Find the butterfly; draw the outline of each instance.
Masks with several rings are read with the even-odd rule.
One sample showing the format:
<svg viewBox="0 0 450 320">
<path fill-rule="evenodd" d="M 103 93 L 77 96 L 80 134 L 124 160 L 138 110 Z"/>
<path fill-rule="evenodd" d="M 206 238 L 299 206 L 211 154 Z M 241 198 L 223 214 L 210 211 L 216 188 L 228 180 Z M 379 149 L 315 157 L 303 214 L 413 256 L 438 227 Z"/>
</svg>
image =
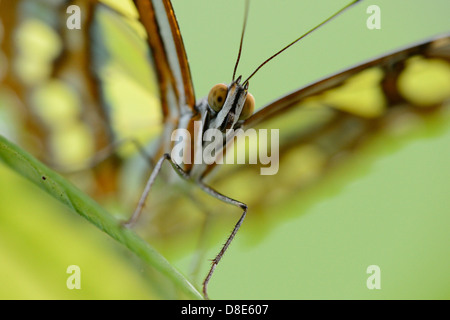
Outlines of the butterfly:
<svg viewBox="0 0 450 320">
<path fill-rule="evenodd" d="M 123 90 L 132 91 L 136 99 L 141 99 L 139 86 L 130 85 L 127 78 L 138 78 L 141 86 L 159 89 L 159 102 L 127 103 L 126 113 L 135 115 L 131 126 L 138 127 L 135 123 L 144 122 L 154 129 L 143 140 L 157 140 L 149 151 L 157 159 L 170 149 L 169 135 L 175 128 L 174 121 L 179 121 L 183 112 L 174 108 L 169 101 L 178 99 L 177 105 L 195 109 L 195 100 L 186 57 L 181 39 L 174 36 L 180 34 L 170 2 L 156 1 L 153 8 L 149 1 L 136 1 L 135 6 L 119 9 L 114 2 L 105 3 L 111 7 L 85 2 L 81 10 L 89 13 L 81 33 L 84 40 L 92 38 L 94 43 L 105 42 L 94 50 L 87 44 L 78 51 L 68 48 L 69 41 L 58 50 L 69 50 L 49 53 L 62 58 L 57 60 L 56 68 L 52 72 L 54 76 L 73 82 L 75 87 L 81 83 L 84 87 L 82 121 L 71 123 L 59 123 L 53 119 L 40 121 L 53 128 L 47 132 L 42 132 L 42 125 L 36 125 L 33 119 L 27 120 L 32 128 L 34 139 L 45 141 L 51 136 L 74 139 L 68 129 L 73 125 L 74 130 L 93 137 L 90 153 L 108 146 L 112 142 L 126 136 L 116 129 L 130 125 L 120 123 L 124 111 L 114 105 L 120 98 L 118 93 Z M 257 112 L 242 123 L 242 127 L 282 128 L 281 150 L 295 159 L 303 157 L 313 163 L 323 162 L 317 172 L 330 165 L 338 153 L 355 148 L 366 132 L 374 132 L 380 121 L 385 121 L 390 106 L 415 103 L 398 92 L 397 79 L 403 71 L 405 61 L 411 56 L 424 55 L 426 59 L 448 60 L 448 36 L 414 46 L 336 74 L 285 96 Z M 383 81 L 383 88 L 377 88 L 370 98 L 373 102 L 381 97 L 387 100 L 382 103 L 368 103 L 366 109 L 360 105 L 348 106 L 348 97 L 340 95 L 344 90 L 356 91 L 360 82 L 371 81 L 376 85 Z M 107 160 L 110 167 L 105 169 L 107 180 L 103 185 L 110 189 L 114 175 L 118 174 L 119 159 Z M 142 75 L 140 63 L 145 62 L 148 54 L 148 47 L 152 47 L 154 73 Z M 155 26 L 150 23 L 152 14 L 156 17 L 168 17 L 168 24 L 160 28 L 164 35 L 155 36 Z M 265 184 L 274 185 L 272 181 L 283 181 L 285 185 L 293 184 L 297 188 L 312 178 L 307 176 L 304 181 L 289 181 L 289 177 L 280 178 L 275 174 L 272 180 L 266 180 Z M 130 108 L 144 106 L 156 113 L 160 107 L 164 112 L 160 119 L 144 119 L 143 115 L 150 112 Z M 447 98 L 448 91 L 444 88 L 444 96 L 439 96 L 436 101 L 416 103 L 430 106 L 431 111 Z M 90 62 L 98 71 L 92 76 L 86 62 L 86 48 L 94 51 Z M 238 168 L 225 168 L 222 177 L 239 170 L 241 178 L 247 176 L 246 169 Z M 56 158 L 62 157 L 61 162 L 68 162 L 64 157 L 73 159 L 73 156 L 57 156 L 61 143 L 45 152 L 56 154 Z M 76 80 L 70 76 L 76 68 L 84 68 L 81 79 Z M 141 22 L 136 24 L 136 17 L 126 13 L 129 8 L 136 8 Z M 49 83 L 48 91 L 60 89 L 57 82 Z M 60 12 L 68 6 L 58 4 L 51 12 Z M 37 92 L 37 100 L 45 98 L 45 90 Z M 148 35 L 146 44 L 133 39 Z M 289 119 L 301 119 L 302 123 L 286 124 Z M 22 1 L 25 10 L 27 5 L 33 7 L 32 2 Z M 117 42 L 107 43 L 114 33 Z M 124 47 L 133 47 L 134 52 L 125 52 Z M 65 39 L 69 40 L 73 32 L 67 31 Z M 86 120 L 92 123 L 80 130 Z M 162 50 L 161 42 L 171 48 Z M 31 79 L 31 87 L 40 81 Z M 310 146 L 326 146 L 321 150 Z M 60 95 L 68 95 L 62 88 Z M 98 188 L 102 190 L 102 183 L 97 183 Z M 101 86 L 96 84 L 96 80 L 101 80 Z M 105 110 L 98 107 L 107 104 Z M 216 180 L 222 180 L 219 172 Z M 295 145 L 304 147 L 296 150 Z M 112 59 L 111 52 L 117 54 Z M 27 62 L 32 57 L 24 57 Z M 102 173 L 97 180 L 102 181 Z M 251 185 L 242 189 L 252 189 Z M 257 193 L 265 193 L 264 188 Z M 162 140 L 155 139 L 159 134 Z M 32 74 L 29 70 L 23 74 Z M 340 85 L 344 89 L 339 93 Z M 78 145 L 72 141 L 69 145 Z M 86 112 L 94 114 L 89 117 Z M 109 193 L 103 189 L 102 194 Z"/>
</svg>

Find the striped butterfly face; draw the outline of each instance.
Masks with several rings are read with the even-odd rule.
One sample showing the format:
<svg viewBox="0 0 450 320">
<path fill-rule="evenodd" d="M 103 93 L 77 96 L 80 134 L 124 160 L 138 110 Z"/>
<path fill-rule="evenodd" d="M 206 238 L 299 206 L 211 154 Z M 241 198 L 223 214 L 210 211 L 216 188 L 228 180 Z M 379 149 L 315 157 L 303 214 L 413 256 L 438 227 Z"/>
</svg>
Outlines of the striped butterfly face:
<svg viewBox="0 0 450 320">
<path fill-rule="evenodd" d="M 161 98 L 158 93 L 158 67 L 146 60 L 148 47 L 142 37 L 143 27 L 106 8 L 88 7 L 84 9 L 94 21 L 92 37 L 80 48 L 93 47 L 95 52 L 87 63 L 95 67 L 94 77 L 80 78 L 83 95 L 62 100 L 87 99 L 91 104 L 81 103 L 75 109 L 83 110 L 75 119 L 89 119 L 92 123 L 85 127 L 86 120 L 71 124 L 76 128 L 83 125 L 84 141 L 93 144 L 87 152 L 93 154 L 111 141 L 110 128 L 102 119 L 114 124 L 115 136 L 125 137 L 130 128 L 144 141 L 159 141 L 156 137 L 173 130 L 161 127 L 164 114 L 161 110 Z M 283 95 L 316 80 L 363 61 L 448 30 L 448 23 L 444 13 L 448 3 L 436 1 L 433 5 L 412 6 L 413 14 L 405 8 L 403 13 L 401 3 L 380 2 L 382 23 L 381 30 L 368 30 L 365 24 L 368 15 L 364 3 L 285 53 L 263 68 L 250 82 L 250 90 L 256 98 L 258 108 Z M 274 121 L 258 123 L 263 127 L 280 129 L 286 143 L 280 151 L 282 164 L 279 174 L 264 180 L 254 167 L 226 166 L 210 178 L 216 189 L 248 204 L 253 211 L 249 220 L 260 227 L 258 234 L 280 220 L 273 217 L 286 200 L 295 203 L 299 190 L 316 180 L 330 166 L 327 161 L 331 157 L 315 146 L 322 145 L 336 146 L 335 155 L 355 149 L 340 144 L 347 136 L 344 122 L 322 122 L 331 117 L 328 110 L 316 106 L 322 102 L 333 103 L 334 98 L 319 90 L 320 98 L 308 100 L 307 111 L 273 113 L 269 118 Z M 197 97 L 204 97 L 215 83 L 229 82 L 238 44 L 241 23 L 229 24 L 229 16 L 237 16 L 236 21 L 241 21 L 243 4 L 236 1 L 214 7 L 212 1 L 200 2 L 173 1 L 188 55 Z M 286 9 L 275 12 L 271 3 L 261 1 L 252 4 L 244 51 L 238 74 L 248 75 L 265 58 L 346 4 L 331 4 L 319 8 L 303 7 L 297 0 L 286 4 Z M 161 249 L 166 245 L 167 236 L 175 234 L 185 242 L 185 230 L 198 230 L 204 220 L 200 209 L 174 191 L 175 197 L 163 187 L 164 192 L 150 197 L 154 202 L 147 205 L 152 225 L 142 221 L 140 226 L 147 231 L 151 229 L 149 238 L 155 244 L 157 236 L 162 236 Z M 344 120 L 350 120 L 349 125 L 361 130 L 351 134 L 351 142 L 355 136 L 382 132 L 374 129 L 389 127 L 385 123 L 402 123 L 401 118 L 380 118 L 389 120 L 372 121 L 369 102 L 369 116 L 359 113 L 362 109 L 358 103 L 350 110 L 338 110 Z M 70 79 L 83 64 L 83 57 L 75 55 L 74 60 L 63 61 L 56 73 Z M 58 136 L 62 138 L 69 124 L 60 125 L 57 120 L 41 120 L 52 129 L 43 130 L 31 120 L 32 136 L 45 136 L 48 131 L 62 130 Z M 299 144 L 295 138 L 321 123 L 326 123 L 324 127 L 330 134 L 323 139 L 307 138 L 306 143 Z M 230 213 L 234 218 L 220 217 L 227 230 L 236 218 L 236 210 L 206 198 L 206 207 Z M 380 76 L 376 69 L 354 75 L 366 77 L 347 82 L 349 91 L 354 92 L 361 83 Z M 118 184 L 132 196 L 130 203 L 136 201 L 141 185 L 135 187 L 123 181 Z M 123 173 L 127 179 L 141 171 L 117 170 L 118 166 L 114 160 L 106 172 Z M 398 113 L 417 120 L 424 118 L 420 112 L 410 111 L 407 103 Z M 57 155 L 61 149 L 62 163 L 74 157 L 65 155 L 64 145 L 70 142 L 63 142 L 50 147 Z M 289 240 L 290 252 L 296 252 L 296 243 L 308 243 L 308 239 Z M 298 204 L 289 210 L 296 216 L 304 211 L 304 204 Z M 51 82 L 46 90 L 52 98 L 58 83 Z M 102 77 L 104 85 L 97 87 L 89 82 L 96 77 Z M 256 264 L 262 263 L 271 254 L 266 253 L 254 260 Z M 274 20 L 279 15 L 282 23 L 267 23 L 267 16 Z M 107 105 L 108 109 L 94 109 L 101 101 Z M 364 217 L 364 206 L 352 212 Z M 350 99 L 375 99 L 370 94 Z M 221 242 L 224 234 L 218 231 L 214 238 Z M 212 14 L 198 15 L 199 7 Z M 45 90 L 31 97 L 38 97 L 45 96 Z M 436 17 L 431 30 L 430 16 Z M 75 40 L 68 40 L 61 48 L 66 47 Z M 268 221 L 263 227 L 256 219 Z M 62 88 L 59 96 L 69 95 Z M 132 151 L 126 149 L 121 152 L 125 156 Z M 32 6 L 30 1 L 22 1 L 23 5 Z M 204 25 L 211 26 L 211 32 L 206 31 Z M 227 277 L 243 279 L 239 276 L 222 275 Z M 86 32 L 81 34 L 81 39 L 87 39 Z M 56 9 L 49 8 L 49 14 L 55 13 Z M 56 13 L 52 19 L 62 16 Z M 66 140 L 72 135 L 66 132 Z M 124 133 L 116 128 L 125 128 Z M 30 91 L 34 89 L 21 85 Z M 81 75 L 90 74 L 85 70 Z M 130 167 L 137 169 L 133 162 Z M 91 111 L 94 115 L 86 116 Z"/>
</svg>

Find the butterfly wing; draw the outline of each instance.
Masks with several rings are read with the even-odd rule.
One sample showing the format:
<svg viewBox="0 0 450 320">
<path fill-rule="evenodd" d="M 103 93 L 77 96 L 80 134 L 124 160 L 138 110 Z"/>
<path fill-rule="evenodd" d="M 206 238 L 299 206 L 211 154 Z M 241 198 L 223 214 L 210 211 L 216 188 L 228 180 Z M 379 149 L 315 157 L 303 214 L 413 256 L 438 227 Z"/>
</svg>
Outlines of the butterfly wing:
<svg viewBox="0 0 450 320">
<path fill-rule="evenodd" d="M 22 118 L 20 123 L 24 124 L 24 130 L 17 130 L 17 134 L 22 133 L 28 135 L 21 138 L 29 143 L 29 147 L 41 158 L 58 163 L 72 160 L 76 162 L 92 153 L 95 148 L 101 148 L 108 143 L 107 131 L 102 128 L 102 112 L 100 105 L 97 85 L 90 76 L 89 55 L 86 50 L 88 38 L 85 31 L 69 33 L 65 27 L 65 10 L 68 6 L 58 1 L 44 6 L 37 1 L 1 1 L 1 20 L 4 30 L 2 49 L 5 55 L 4 65 L 5 75 L 2 82 L 3 100 L 14 105 L 17 118 Z M 92 6 L 88 2 L 83 9 L 88 15 L 82 26 L 88 26 L 92 12 Z M 71 152 L 62 146 L 72 145 Z M 78 42 L 79 46 L 70 45 L 71 42 Z M 90 128 L 97 128 L 96 133 Z M 71 120 L 63 122 L 62 118 Z M 80 142 L 86 140 L 93 143 Z"/>
<path fill-rule="evenodd" d="M 64 1 L 22 1 L 2 1 L 0 18 L 5 31 L 2 46 L 5 75 L 2 81 L 3 99 L 11 106 L 14 102 L 17 108 L 10 108 L 16 119 L 15 140 L 23 142 L 31 152 L 51 165 L 66 170 L 81 168 L 100 151 L 120 141 L 132 138 L 149 147 L 156 157 L 170 148 L 170 133 L 177 127 L 180 115 L 193 112 L 195 99 L 190 73 L 182 40 L 170 1 L 79 1 L 71 3 Z M 112 190 L 117 188 L 114 177 L 121 165 L 117 157 L 110 157 L 108 161 L 112 164 L 105 174 L 104 186 L 111 185 Z M 130 143 L 119 150 L 122 157 L 136 154 L 136 150 Z M 80 29 L 70 29 L 68 23 L 80 18 Z M 71 11 L 70 4 L 75 4 L 79 11 Z"/>
<path fill-rule="evenodd" d="M 431 97 L 427 94 L 422 94 L 423 98 L 418 100 L 411 96 L 410 92 L 402 90 L 402 85 L 398 81 L 406 70 L 408 59 L 414 56 L 420 56 L 424 58 L 441 60 L 445 65 L 450 59 L 450 36 L 444 36 L 437 39 L 412 46 L 370 61 L 327 77 L 283 97 L 263 107 L 246 121 L 243 127 L 252 127 L 268 119 L 276 117 L 277 115 L 297 106 L 302 102 L 314 96 L 318 97 L 329 90 L 341 88 L 348 91 L 353 88 L 345 87 L 350 78 L 368 69 L 377 70 L 379 76 L 373 81 L 372 86 L 377 88 L 383 97 L 374 97 L 381 103 L 371 105 L 367 107 L 363 105 L 353 106 L 349 102 L 343 103 L 324 101 L 327 105 L 337 110 L 346 111 L 353 114 L 368 118 L 382 116 L 388 107 L 401 103 L 407 102 L 417 106 L 431 105 L 445 101 L 449 97 L 450 91 L 444 78 L 442 91 Z M 422 87 L 427 86 L 426 78 L 416 79 Z M 356 87 L 354 93 L 365 89 Z M 428 97 L 430 101 L 422 101 Z M 444 66 L 442 72 L 446 72 Z"/>
<path fill-rule="evenodd" d="M 123 114 L 115 116 L 119 121 L 125 117 L 125 113 L 135 115 L 134 121 L 129 121 L 130 126 L 134 126 L 140 122 L 143 127 L 152 127 L 152 123 L 160 123 L 164 124 L 151 137 L 161 136 L 157 150 L 152 153 L 157 157 L 162 153 L 169 151 L 170 143 L 170 134 L 177 126 L 182 114 L 193 113 L 195 106 L 195 99 L 190 72 L 183 43 L 177 23 L 170 1 L 157 1 L 137 1 L 131 2 L 103 1 L 110 6 L 100 5 L 97 12 L 99 22 L 93 26 L 93 43 L 103 43 L 101 39 L 113 39 L 111 46 L 94 51 L 94 59 L 96 66 L 96 70 L 107 70 L 97 76 L 111 86 L 106 96 L 117 95 L 112 101 L 120 100 L 123 90 L 118 83 L 124 77 L 120 76 L 112 81 L 108 65 L 109 61 L 119 62 L 121 72 L 133 72 L 129 78 L 136 82 L 146 92 L 156 92 L 154 101 L 141 101 L 142 109 L 146 108 L 152 110 L 130 110 L 131 105 L 136 104 L 129 101 L 126 107 L 122 104 L 115 108 Z M 104 16 L 106 21 L 115 20 L 117 25 L 113 31 L 100 22 Z M 157 114 L 162 112 L 162 119 L 153 122 L 142 115 L 149 114 Z M 112 56 L 112 53 L 119 53 L 119 58 Z M 131 50 L 127 55 L 121 51 Z M 142 70 L 146 70 L 146 74 L 142 74 Z M 135 56 L 138 51 L 140 56 Z M 124 7 L 125 2 L 128 7 Z"/>
<path fill-rule="evenodd" d="M 163 137 L 165 149 L 162 152 L 169 152 L 170 142 L 170 136 L 174 129 L 178 127 L 178 122 L 183 114 L 192 114 L 195 110 L 195 98 L 190 71 L 181 35 L 173 9 L 170 1 L 150 1 L 136 0 L 134 2 L 139 13 L 139 18 L 146 31 L 147 37 L 147 41 L 153 53 L 154 65 L 158 75 L 158 79 L 162 108 L 166 121 L 165 129 Z"/>
<path fill-rule="evenodd" d="M 408 121 L 414 121 L 445 109 L 450 99 L 450 37 L 446 35 L 430 41 L 419 43 L 334 74 L 293 92 L 269 104 L 258 111 L 243 124 L 243 129 L 277 129 L 279 133 L 279 160 L 275 157 L 272 164 L 277 168 L 274 175 L 261 176 L 260 168 L 271 165 L 225 165 L 209 177 L 218 190 L 244 201 L 252 208 L 265 208 L 272 204 L 280 203 L 283 198 L 316 181 L 329 169 L 349 156 L 370 137 L 386 127 L 394 127 Z M 244 144 L 235 146 L 235 153 L 248 151 Z M 250 143 L 260 144 L 256 135 Z"/>
</svg>

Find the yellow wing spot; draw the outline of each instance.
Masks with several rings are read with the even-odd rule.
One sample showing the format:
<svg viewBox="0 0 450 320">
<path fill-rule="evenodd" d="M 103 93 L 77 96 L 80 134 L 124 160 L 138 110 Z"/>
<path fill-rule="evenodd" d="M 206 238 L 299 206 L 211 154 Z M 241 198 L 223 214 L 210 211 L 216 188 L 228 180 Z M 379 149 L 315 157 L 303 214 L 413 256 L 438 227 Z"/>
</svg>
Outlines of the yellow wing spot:
<svg viewBox="0 0 450 320">
<path fill-rule="evenodd" d="M 161 111 L 161 104 L 157 96 L 148 91 L 126 74 L 120 72 L 120 68 L 110 61 L 103 70 L 105 77 L 104 92 L 111 108 L 109 115 L 111 122 L 118 140 L 132 137 L 137 139 L 144 145 L 161 133 L 163 121 L 163 117 Z M 129 144 L 123 146 L 119 151 L 122 156 L 126 156 L 137 151 L 133 145 Z"/>
<path fill-rule="evenodd" d="M 361 72 L 345 81 L 343 85 L 337 88 L 329 90 L 319 96 L 323 102 L 339 110 L 345 111 L 362 117 L 369 118 L 377 117 L 382 115 L 386 108 L 386 100 L 380 84 L 383 77 L 383 71 L 379 68 L 371 68 Z"/>
<path fill-rule="evenodd" d="M 57 80 L 52 80 L 45 83 L 35 90 L 32 96 L 33 108 L 34 113 L 43 121 L 51 133 L 50 138 L 50 143 L 52 150 L 53 162 L 61 164 L 68 168 L 84 166 L 94 153 L 94 141 L 89 127 L 81 121 L 81 107 L 80 102 L 74 91 L 67 85 L 61 81 Z"/>
<path fill-rule="evenodd" d="M 311 127 L 325 122 L 331 119 L 335 114 L 334 110 L 325 107 L 317 97 L 309 97 L 297 104 L 287 112 L 285 112 L 274 118 L 264 122 L 264 128 L 271 129 L 281 129 L 281 140 L 284 137 L 288 137 L 297 136 L 301 132 L 307 130 Z"/>
<path fill-rule="evenodd" d="M 79 119 L 81 114 L 81 109 L 80 102 L 75 92 L 69 86 L 58 80 L 54 79 L 46 82 L 35 90 L 32 95 L 33 110 L 45 124 L 48 127 L 53 131 L 58 129 L 55 128 L 67 127 L 70 123 Z"/>
<path fill-rule="evenodd" d="M 399 77 L 398 82 L 399 91 L 405 99 L 417 106 L 425 107 L 438 104 L 450 98 L 450 64 L 442 60 L 436 59 L 427 59 L 423 57 L 417 56 L 407 60 L 406 68 Z"/>
<path fill-rule="evenodd" d="M 132 1 L 128 0 L 117 1 L 113 0 L 101 0 L 101 2 L 112 8 L 116 10 L 125 16 L 131 18 L 137 18 L 140 16 L 139 15 L 135 6 L 134 6 Z"/>
<path fill-rule="evenodd" d="M 28 85 L 34 85 L 39 83 L 50 76 L 52 64 L 53 60 L 58 56 L 62 49 L 62 44 L 56 32 L 48 26 L 40 21 L 35 19 L 29 19 L 20 25 L 15 35 L 15 39 L 18 50 L 18 54 L 14 62 L 14 70 L 21 80 Z"/>
<path fill-rule="evenodd" d="M 318 178 L 322 174 L 326 161 L 326 155 L 316 146 L 312 144 L 308 144 L 299 146 L 290 150 L 283 156 L 281 168 L 288 168 L 284 170 L 280 170 L 281 179 L 283 179 L 283 184 L 286 184 L 290 188 L 297 186 L 304 186 Z"/>
<path fill-rule="evenodd" d="M 52 153 L 54 156 L 54 162 L 64 164 L 65 167 L 70 168 L 79 168 L 87 165 L 94 153 L 94 148 L 92 134 L 88 126 L 80 122 L 75 122 L 66 128 L 62 128 L 55 134 L 51 136 Z"/>
</svg>

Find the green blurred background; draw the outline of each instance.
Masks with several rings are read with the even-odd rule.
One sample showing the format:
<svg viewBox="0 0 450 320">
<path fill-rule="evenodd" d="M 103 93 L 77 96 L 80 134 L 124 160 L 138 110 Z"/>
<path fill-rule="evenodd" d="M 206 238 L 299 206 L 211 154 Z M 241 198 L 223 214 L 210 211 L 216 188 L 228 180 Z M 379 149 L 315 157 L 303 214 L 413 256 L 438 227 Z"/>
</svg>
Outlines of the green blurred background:
<svg viewBox="0 0 450 320">
<path fill-rule="evenodd" d="M 312 188 L 281 203 L 273 213 L 273 218 L 260 221 L 250 212 L 241 230 L 217 269 L 210 283 L 209 294 L 213 299 L 448 299 L 450 295 L 450 232 L 449 168 L 450 144 L 449 115 L 439 114 L 411 128 L 380 134 L 351 160 L 341 166 Z M 136 258 L 103 233 L 26 181 L 0 164 L 0 299 L 104 299 L 165 298 L 171 296 L 164 280 L 154 280 Z M 365 25 L 367 4 L 363 2 L 264 67 L 250 82 L 250 90 L 260 106 L 296 88 L 328 74 L 386 52 L 437 34 L 450 31 L 448 16 L 450 5 L 447 0 L 419 1 L 371 1 L 381 7 L 382 30 L 368 30 Z M 243 1 L 173 0 L 186 48 L 197 97 L 203 97 L 216 82 L 230 82 L 238 46 L 243 14 Z M 238 73 L 246 76 L 263 60 L 347 3 L 343 1 L 304 2 L 288 0 L 278 2 L 254 0 L 251 4 L 243 55 Z M 81 290 L 68 290 L 66 268 L 73 263 L 81 267 Z M 378 265 L 381 270 L 381 290 L 369 290 L 366 286 L 368 265 Z M 175 255 L 170 261 L 185 274 L 192 257 Z M 217 237 L 221 239 L 205 256 L 213 258 L 232 226 L 228 224 Z M 209 263 L 205 261 L 200 274 L 206 274 Z"/>
</svg>

